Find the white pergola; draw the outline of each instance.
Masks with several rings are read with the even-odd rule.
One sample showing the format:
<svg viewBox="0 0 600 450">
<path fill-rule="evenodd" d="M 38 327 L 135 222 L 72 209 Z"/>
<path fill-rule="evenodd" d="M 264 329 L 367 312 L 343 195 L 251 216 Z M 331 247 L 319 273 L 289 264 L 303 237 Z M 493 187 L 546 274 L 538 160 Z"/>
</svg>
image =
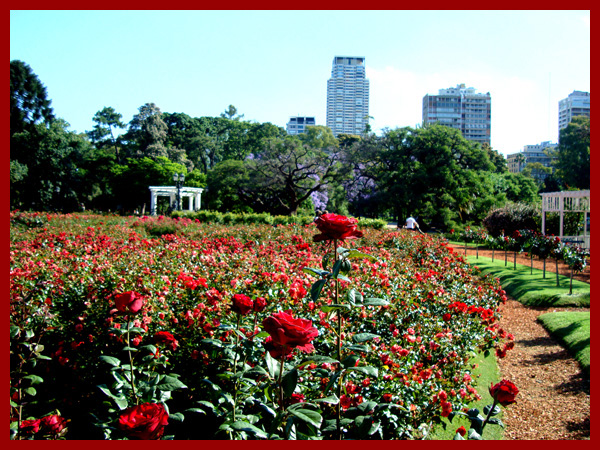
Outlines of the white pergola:
<svg viewBox="0 0 600 450">
<path fill-rule="evenodd" d="M 588 223 L 588 219 L 590 212 L 590 190 L 581 190 L 579 191 L 562 191 L 558 192 L 542 193 L 542 234 L 545 234 L 545 224 L 546 212 L 558 212 L 560 216 L 560 235 L 561 241 L 581 241 L 582 247 L 586 248 L 590 248 L 590 239 Z M 563 232 L 564 212 L 579 212 L 584 214 L 584 219 L 583 236 L 564 236 Z"/>
<path fill-rule="evenodd" d="M 156 215 L 157 198 L 160 196 L 164 196 L 169 197 L 169 205 L 176 205 L 178 189 L 176 186 L 151 186 L 149 187 L 151 194 L 151 215 Z M 188 208 L 189 211 L 196 211 L 201 209 L 201 195 L 204 189 L 203 188 L 185 187 L 181 187 L 180 192 L 181 198 L 188 197 L 189 201 Z"/>
</svg>

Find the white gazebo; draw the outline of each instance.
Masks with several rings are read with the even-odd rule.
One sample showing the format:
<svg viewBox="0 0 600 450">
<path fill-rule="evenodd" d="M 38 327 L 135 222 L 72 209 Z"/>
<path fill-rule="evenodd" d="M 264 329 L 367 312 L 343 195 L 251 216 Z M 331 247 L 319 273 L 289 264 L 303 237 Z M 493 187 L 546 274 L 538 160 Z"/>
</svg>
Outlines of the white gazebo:
<svg viewBox="0 0 600 450">
<path fill-rule="evenodd" d="M 151 193 L 151 202 L 150 207 L 151 211 L 151 215 L 156 215 L 157 198 L 160 196 L 164 196 L 169 197 L 169 204 L 178 206 L 177 201 L 178 190 L 177 186 L 150 186 L 149 189 Z M 186 197 L 189 199 L 188 206 L 188 211 L 196 211 L 201 209 L 201 195 L 204 189 L 202 188 L 186 187 L 182 187 L 179 189 L 181 198 Z"/>
<path fill-rule="evenodd" d="M 560 219 L 560 235 L 561 241 L 578 243 L 585 248 L 590 248 L 589 222 L 590 208 L 590 190 L 582 190 L 578 191 L 562 191 L 558 192 L 542 193 L 542 233 L 545 234 L 545 220 L 547 212 L 558 212 Z M 564 212 L 578 212 L 584 214 L 584 220 L 583 235 L 577 236 L 564 236 L 563 232 Z"/>
</svg>

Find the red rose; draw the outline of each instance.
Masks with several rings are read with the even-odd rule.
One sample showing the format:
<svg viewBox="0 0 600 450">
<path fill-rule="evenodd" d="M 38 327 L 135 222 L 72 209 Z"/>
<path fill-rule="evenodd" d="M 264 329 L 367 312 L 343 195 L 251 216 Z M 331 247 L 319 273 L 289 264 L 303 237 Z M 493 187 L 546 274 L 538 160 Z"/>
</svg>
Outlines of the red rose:
<svg viewBox="0 0 600 450">
<path fill-rule="evenodd" d="M 251 298 L 243 294 L 235 294 L 232 299 L 232 305 L 231 310 L 241 315 L 246 315 L 250 313 L 253 309 L 253 302 Z"/>
<path fill-rule="evenodd" d="M 294 318 L 289 312 L 278 312 L 264 319 L 263 322 L 264 329 L 270 334 L 273 344 L 281 346 L 287 349 L 297 348 L 302 351 L 307 352 L 311 352 L 314 348 L 311 342 L 319 334 L 317 329 L 312 326 L 312 321 L 299 318 Z"/>
<path fill-rule="evenodd" d="M 51 434 L 56 435 L 62 432 L 66 426 L 68 420 L 56 414 L 52 415 L 46 416 L 41 419 L 41 424 L 43 428 L 46 432 Z"/>
<path fill-rule="evenodd" d="M 130 291 L 117 295 L 115 299 L 116 305 L 117 310 L 122 313 L 137 313 L 142 307 L 144 303 L 144 299 L 137 293 L 133 291 Z"/>
<path fill-rule="evenodd" d="M 285 347 L 275 342 L 271 336 L 267 336 L 264 342 L 264 347 L 274 359 L 280 359 L 283 357 L 287 357 L 291 355 L 293 348 L 289 347 Z"/>
<path fill-rule="evenodd" d="M 456 430 L 456 434 L 457 433 L 464 437 L 467 431 L 463 425 Z"/>
<path fill-rule="evenodd" d="M 254 312 L 261 312 L 265 309 L 267 305 L 267 300 L 263 297 L 259 297 L 254 300 L 253 308 Z"/>
<path fill-rule="evenodd" d="M 166 331 L 158 331 L 154 336 L 154 341 L 160 344 L 164 344 L 172 350 L 176 350 L 178 346 L 178 342 L 170 332 Z"/>
<path fill-rule="evenodd" d="M 160 439 L 164 432 L 164 426 L 168 424 L 168 415 L 162 404 L 148 403 L 144 403 L 140 405 L 128 408 L 121 413 L 117 426 L 131 438 L 146 440 L 153 440 Z"/>
<path fill-rule="evenodd" d="M 34 419 L 32 420 L 23 420 L 20 425 L 19 427 L 21 432 L 25 434 L 34 434 L 38 432 L 40 428 L 41 423 L 41 419 Z"/>
<path fill-rule="evenodd" d="M 489 389 L 490 394 L 494 400 L 501 404 L 502 406 L 506 406 L 515 402 L 516 400 L 515 398 L 519 391 L 517 387 L 509 380 L 503 380 L 495 385 L 491 385 Z"/>
<path fill-rule="evenodd" d="M 342 240 L 359 238 L 363 236 L 363 232 L 356 229 L 357 227 L 358 220 L 354 218 L 350 218 L 332 213 L 327 213 L 318 217 L 315 221 L 316 227 L 322 233 L 313 236 L 313 241 L 318 242 L 330 240 Z"/>
</svg>

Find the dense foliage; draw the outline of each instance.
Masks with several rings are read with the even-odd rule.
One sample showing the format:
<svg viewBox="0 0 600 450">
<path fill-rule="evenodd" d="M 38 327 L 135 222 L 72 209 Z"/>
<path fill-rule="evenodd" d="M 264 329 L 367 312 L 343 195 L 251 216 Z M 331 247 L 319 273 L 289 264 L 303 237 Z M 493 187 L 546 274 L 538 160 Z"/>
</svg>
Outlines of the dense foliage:
<svg viewBox="0 0 600 450">
<path fill-rule="evenodd" d="M 318 231 L 314 225 L 215 225 L 184 219 L 26 213 L 12 212 L 11 216 L 10 287 L 11 437 L 20 439 L 161 438 L 186 439 L 331 439 L 415 439 L 423 437 L 431 424 L 456 412 L 465 411 L 481 387 L 471 375 L 471 359 L 476 352 L 495 349 L 501 356 L 511 345 L 510 336 L 498 326 L 500 308 L 506 297 L 496 280 L 479 275 L 440 238 L 400 231 L 365 229 L 337 248 L 331 241 L 312 242 Z M 148 222 L 177 222 L 177 233 L 154 237 L 146 232 Z M 296 330 L 285 339 L 277 330 Z"/>
<path fill-rule="evenodd" d="M 46 90 L 31 68 L 21 61 L 11 61 L 11 67 L 10 202 L 13 209 L 39 211 L 116 211 L 122 214 L 149 212 L 150 194 L 148 186 L 171 185 L 173 173 L 185 173 L 186 186 L 206 188 L 202 199 L 203 207 L 225 213 L 267 213 L 273 215 L 313 214 L 320 209 L 355 216 L 403 220 L 409 215 L 418 216 L 423 228 L 435 227 L 445 229 L 482 220 L 492 207 L 500 207 L 508 201 L 536 202 L 538 186 L 531 177 L 507 173 L 505 157 L 489 146 L 482 147 L 464 139 L 457 130 L 437 125 L 420 128 L 407 127 L 356 136 L 341 135 L 335 138 L 328 127 L 314 126 L 300 136 L 288 136 L 283 128 L 271 124 L 246 121 L 232 104 L 219 117 L 192 117 L 184 113 L 163 112 L 155 103 L 145 103 L 127 124 L 120 113 L 106 105 L 93 116 L 93 129 L 80 133 L 69 130 L 69 122 L 54 116 Z M 167 198 L 158 197 L 158 213 L 168 214 L 171 206 Z"/>
</svg>

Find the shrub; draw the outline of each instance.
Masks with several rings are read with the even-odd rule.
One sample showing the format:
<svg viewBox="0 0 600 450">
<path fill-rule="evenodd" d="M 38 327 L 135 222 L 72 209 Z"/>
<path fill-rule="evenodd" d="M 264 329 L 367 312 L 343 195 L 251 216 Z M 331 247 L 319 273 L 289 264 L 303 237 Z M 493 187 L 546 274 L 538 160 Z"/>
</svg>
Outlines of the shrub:
<svg viewBox="0 0 600 450">
<path fill-rule="evenodd" d="M 534 205 L 515 203 L 509 203 L 503 207 L 491 211 L 483 221 L 484 226 L 490 235 L 497 237 L 501 235 L 512 235 L 516 230 L 529 229 L 539 231 L 540 215 L 538 208 Z"/>
</svg>

